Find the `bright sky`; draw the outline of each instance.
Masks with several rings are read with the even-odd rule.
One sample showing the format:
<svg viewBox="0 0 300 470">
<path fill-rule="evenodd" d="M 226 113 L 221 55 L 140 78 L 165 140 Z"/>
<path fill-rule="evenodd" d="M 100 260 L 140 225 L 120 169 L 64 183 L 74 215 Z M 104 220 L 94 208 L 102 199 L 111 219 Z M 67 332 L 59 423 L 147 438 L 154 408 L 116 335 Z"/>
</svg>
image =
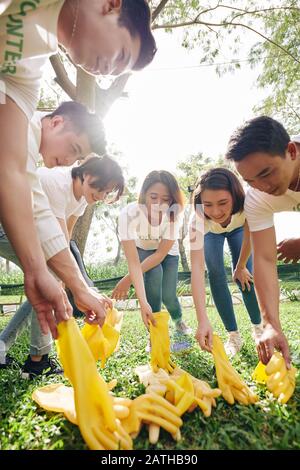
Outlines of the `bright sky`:
<svg viewBox="0 0 300 470">
<path fill-rule="evenodd" d="M 180 46 L 180 35 L 168 34 L 159 31 L 156 35 L 158 51 L 153 63 L 143 71 L 135 74 L 129 79 L 127 89 L 130 99 L 122 99 L 113 105 L 105 121 L 109 140 L 113 141 L 122 152 L 131 173 L 138 176 L 141 181 L 147 173 L 153 169 L 175 170 L 177 161 L 193 153 L 202 152 L 207 156 L 214 158 L 223 154 L 232 131 L 246 119 L 253 115 L 252 107 L 262 99 L 263 93 L 254 86 L 258 71 L 251 71 L 247 64 L 239 72 L 218 77 L 214 67 L 198 66 L 200 59 L 199 50 L 187 51 Z"/>
</svg>

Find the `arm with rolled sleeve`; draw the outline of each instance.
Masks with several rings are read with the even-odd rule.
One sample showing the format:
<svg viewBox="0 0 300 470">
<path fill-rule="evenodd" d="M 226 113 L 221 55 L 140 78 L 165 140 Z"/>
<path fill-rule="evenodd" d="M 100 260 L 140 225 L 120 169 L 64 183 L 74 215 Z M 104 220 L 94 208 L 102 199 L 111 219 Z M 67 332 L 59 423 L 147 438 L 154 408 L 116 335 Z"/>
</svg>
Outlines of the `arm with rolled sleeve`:
<svg viewBox="0 0 300 470">
<path fill-rule="evenodd" d="M 102 325 L 104 321 L 106 313 L 106 306 L 112 307 L 112 302 L 106 296 L 95 292 L 88 287 L 78 267 L 76 262 L 69 249 L 69 245 L 58 221 L 56 215 L 60 218 L 65 219 L 64 214 L 64 205 L 59 203 L 55 209 L 56 213 L 55 216 L 50 207 L 49 201 L 42 188 L 35 167 L 34 149 L 31 149 L 31 153 L 27 167 L 27 173 L 29 177 L 33 195 L 33 209 L 35 222 L 45 256 L 47 260 L 48 267 L 55 273 L 72 292 L 77 307 L 87 315 L 87 320 L 91 323 L 98 323 Z M 62 191 L 64 190 L 58 186 L 54 186 L 51 190 Z"/>
<path fill-rule="evenodd" d="M 27 173 L 28 174 L 32 190 L 33 198 L 33 208 L 35 224 L 44 254 L 47 261 L 62 250 L 68 248 L 68 244 L 63 232 L 57 219 L 51 210 L 47 196 L 43 192 L 37 173 L 29 170 Z"/>
</svg>

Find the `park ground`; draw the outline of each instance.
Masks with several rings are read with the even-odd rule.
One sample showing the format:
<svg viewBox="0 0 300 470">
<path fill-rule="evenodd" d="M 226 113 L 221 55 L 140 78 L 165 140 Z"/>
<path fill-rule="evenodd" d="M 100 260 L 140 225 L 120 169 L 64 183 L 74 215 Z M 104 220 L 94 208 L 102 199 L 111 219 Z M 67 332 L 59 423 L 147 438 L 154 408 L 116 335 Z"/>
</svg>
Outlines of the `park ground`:
<svg viewBox="0 0 300 470">
<path fill-rule="evenodd" d="M 212 450 L 235 449 L 300 449 L 300 413 L 299 377 L 294 395 L 286 405 L 279 405 L 273 397 L 261 386 L 256 386 L 251 378 L 251 374 L 257 363 L 257 356 L 252 338 L 249 320 L 243 306 L 237 306 L 236 311 L 239 327 L 244 340 L 244 345 L 241 352 L 233 362 L 234 366 L 249 385 L 254 386 L 260 398 L 258 404 L 250 406 L 229 405 L 222 399 L 217 399 L 217 406 L 213 411 L 211 417 L 205 418 L 199 409 L 183 416 L 182 440 L 177 443 L 173 441 L 170 435 L 162 431 L 157 446 L 151 446 L 148 441 L 145 427 L 134 441 L 134 449 L 208 449 Z M 68 422 L 61 414 L 48 412 L 39 408 L 31 398 L 34 389 L 52 382 L 63 382 L 62 377 L 43 378 L 32 381 L 22 380 L 19 367 L 0 371 L 0 450 L 39 449 L 83 449 L 87 448 L 77 427 Z M 137 365 L 145 364 L 150 360 L 145 350 L 147 339 L 146 332 L 138 312 L 134 311 L 125 314 L 122 330 L 120 349 L 108 360 L 105 368 L 101 373 L 107 381 L 115 378 L 119 381 L 115 391 L 116 395 L 134 398 L 144 392 L 144 387 L 139 383 L 134 371 Z M 208 382 L 212 386 L 217 386 L 212 357 L 209 353 L 202 352 L 195 341 L 192 350 L 187 354 L 174 357 L 177 364 L 195 376 Z M 300 328 L 300 302 L 284 302 L 281 306 L 281 320 L 290 345 L 294 365 L 299 368 L 300 362 L 299 334 Z M 28 335 L 25 331 L 20 337 L 9 353 L 21 364 L 26 359 L 28 346 Z M 208 310 L 215 331 L 225 340 L 226 334 L 214 309 L 211 306 Z M 194 309 L 185 309 L 184 317 L 188 324 L 195 329 L 196 322 Z M 8 315 L 0 316 L 0 331 L 10 319 Z"/>
</svg>

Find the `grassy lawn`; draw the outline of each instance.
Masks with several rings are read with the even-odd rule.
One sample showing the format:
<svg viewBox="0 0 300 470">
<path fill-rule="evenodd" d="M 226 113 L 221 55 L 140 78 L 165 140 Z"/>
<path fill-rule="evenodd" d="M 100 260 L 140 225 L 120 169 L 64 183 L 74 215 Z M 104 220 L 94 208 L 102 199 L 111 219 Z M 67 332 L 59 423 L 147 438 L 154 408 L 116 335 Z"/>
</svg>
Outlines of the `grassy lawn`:
<svg viewBox="0 0 300 470">
<path fill-rule="evenodd" d="M 300 449 L 300 424 L 299 415 L 300 405 L 298 376 L 296 392 L 287 405 L 280 405 L 262 388 L 257 388 L 260 399 L 259 403 L 248 407 L 239 405 L 230 406 L 222 399 L 217 399 L 217 407 L 209 418 L 205 418 L 200 410 L 184 414 L 183 419 L 184 423 L 181 429 L 182 441 L 176 444 L 166 432 L 162 431 L 159 443 L 155 446 L 150 446 L 147 439 L 147 433 L 145 428 L 134 442 L 135 449 Z M 19 368 L 0 371 L 0 449 L 86 449 L 78 428 L 70 423 L 59 414 L 46 412 L 38 408 L 31 398 L 31 393 L 36 387 L 45 385 L 50 382 L 62 382 L 61 378 L 45 378 L 31 382 L 21 379 Z M 116 394 L 133 398 L 144 392 L 144 387 L 139 384 L 133 370 L 138 365 L 148 363 L 148 358 L 145 349 L 147 337 L 138 312 L 127 312 L 123 323 L 121 347 L 119 351 L 109 359 L 103 374 L 106 380 L 118 378 L 118 384 L 115 390 Z M 239 325 L 244 341 L 244 346 L 238 358 L 234 360 L 234 366 L 251 385 L 251 373 L 256 365 L 257 359 L 248 318 L 243 306 L 238 306 L 236 310 Z M 211 354 L 200 352 L 196 344 L 193 350 L 187 354 L 176 357 L 175 361 L 194 376 L 208 381 L 212 386 L 217 386 Z M 289 340 L 294 364 L 299 368 L 300 360 L 299 333 L 300 329 L 300 302 L 295 302 L 282 303 L 281 314 L 283 326 Z M 28 336 L 24 333 L 10 352 L 18 361 L 23 362 L 27 356 Z M 226 335 L 214 308 L 210 308 L 209 313 L 216 331 L 225 339 Z M 195 317 L 193 309 L 186 309 L 184 315 L 190 326 L 196 327 Z M 0 330 L 4 327 L 8 320 L 8 316 L 0 317 Z"/>
</svg>

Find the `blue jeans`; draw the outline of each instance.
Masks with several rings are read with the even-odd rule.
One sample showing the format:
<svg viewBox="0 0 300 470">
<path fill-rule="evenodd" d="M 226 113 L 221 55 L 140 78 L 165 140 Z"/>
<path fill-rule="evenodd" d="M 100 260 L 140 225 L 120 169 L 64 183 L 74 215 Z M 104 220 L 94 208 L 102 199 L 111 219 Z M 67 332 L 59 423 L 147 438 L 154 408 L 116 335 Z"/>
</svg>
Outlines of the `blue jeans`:
<svg viewBox="0 0 300 470">
<path fill-rule="evenodd" d="M 228 286 L 224 262 L 224 243 L 226 238 L 228 243 L 232 259 L 232 267 L 234 271 L 237 264 L 239 257 L 243 239 L 243 226 L 232 231 L 219 234 L 208 232 L 204 238 L 204 246 L 205 260 L 208 272 L 208 276 L 212 295 L 215 305 L 227 331 L 235 331 L 238 329 L 233 308 L 232 298 Z M 239 288 L 242 294 L 243 300 L 251 320 L 252 324 L 258 324 L 262 321 L 253 284 L 251 282 L 251 288 L 249 292 L 247 288 L 243 291 L 239 282 L 237 282 Z M 247 265 L 247 269 L 252 273 L 252 259 L 250 256 Z"/>
<path fill-rule="evenodd" d="M 161 263 L 145 273 L 144 274 L 144 281 L 147 300 L 151 307 L 153 312 L 161 312 L 162 304 L 163 303 L 170 314 L 173 321 L 177 322 L 182 319 L 182 310 L 176 292 L 178 277 L 178 270 L 179 256 L 170 255 L 168 254 Z M 144 250 L 140 248 L 137 248 L 139 256 L 141 262 L 154 253 L 155 253 L 155 250 Z"/>
<path fill-rule="evenodd" d="M 31 305 L 28 301 L 25 301 L 19 308 L 7 325 L 4 330 L 0 332 L 0 362 L 3 362 L 6 354 L 9 349 L 23 330 L 25 328 L 30 324 L 31 326 L 31 336 L 30 355 L 39 355 L 50 354 L 52 343 L 52 337 L 50 333 L 44 335 L 41 331 L 37 317 Z M 20 267 L 19 261 L 12 247 L 1 226 L 0 227 L 0 256 L 14 263 Z"/>
</svg>

